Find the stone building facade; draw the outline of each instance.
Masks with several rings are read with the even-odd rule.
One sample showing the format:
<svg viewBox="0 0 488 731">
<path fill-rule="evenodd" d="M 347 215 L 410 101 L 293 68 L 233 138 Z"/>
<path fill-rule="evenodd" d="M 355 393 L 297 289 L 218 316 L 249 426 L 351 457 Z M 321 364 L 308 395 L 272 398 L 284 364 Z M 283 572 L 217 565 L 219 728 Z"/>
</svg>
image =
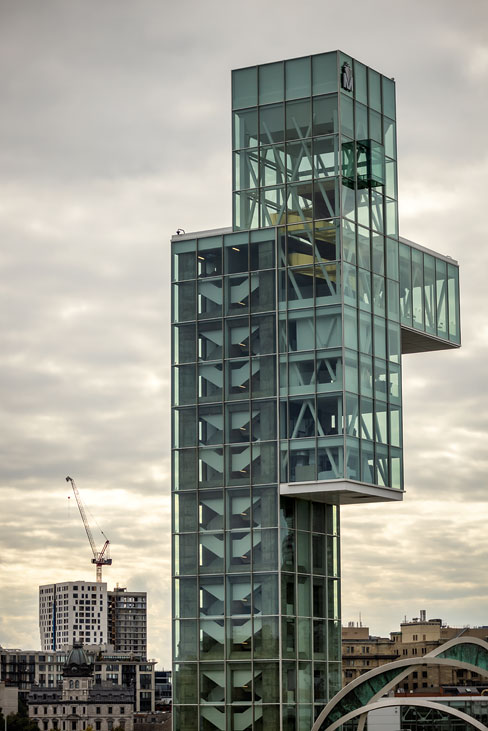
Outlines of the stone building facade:
<svg viewBox="0 0 488 731">
<path fill-rule="evenodd" d="M 134 700 L 132 692 L 127 688 L 109 684 L 95 685 L 93 674 L 93 665 L 81 646 L 75 646 L 70 653 L 63 671 L 62 685 L 56 688 L 35 687 L 28 695 L 29 718 L 36 721 L 41 731 L 49 731 L 54 728 L 63 731 L 83 731 L 91 727 L 95 731 L 109 731 L 118 728 L 128 731 L 133 731 Z"/>
</svg>

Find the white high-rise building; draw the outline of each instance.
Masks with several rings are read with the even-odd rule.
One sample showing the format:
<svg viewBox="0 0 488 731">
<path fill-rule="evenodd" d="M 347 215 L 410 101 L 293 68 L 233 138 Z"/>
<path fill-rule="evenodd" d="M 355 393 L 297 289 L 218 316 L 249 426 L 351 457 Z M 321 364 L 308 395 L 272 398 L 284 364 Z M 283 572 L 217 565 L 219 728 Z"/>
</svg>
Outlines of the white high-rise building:
<svg viewBox="0 0 488 731">
<path fill-rule="evenodd" d="M 79 642 L 86 645 L 95 644 L 99 645 L 107 643 L 107 584 L 80 580 L 76 581 L 44 585 L 39 587 L 39 622 L 41 645 L 43 651 L 55 650 Z"/>
</svg>

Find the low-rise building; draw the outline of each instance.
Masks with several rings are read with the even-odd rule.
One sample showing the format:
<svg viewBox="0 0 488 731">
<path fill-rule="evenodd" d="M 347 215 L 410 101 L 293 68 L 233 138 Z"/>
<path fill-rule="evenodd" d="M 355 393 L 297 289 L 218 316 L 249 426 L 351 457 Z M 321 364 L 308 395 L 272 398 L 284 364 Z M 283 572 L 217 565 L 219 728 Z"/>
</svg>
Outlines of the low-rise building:
<svg viewBox="0 0 488 731">
<path fill-rule="evenodd" d="M 93 664 L 88 655 L 81 646 L 76 645 L 70 652 L 63 668 L 62 685 L 56 688 L 36 687 L 31 690 L 28 697 L 29 718 L 36 721 L 41 731 L 56 729 L 63 731 L 81 731 L 90 726 L 96 731 L 108 731 L 116 727 L 129 731 L 133 731 L 134 698 L 129 688 L 107 684 L 95 685 Z"/>
<path fill-rule="evenodd" d="M 132 694 L 136 711 L 146 712 L 155 710 L 155 670 L 156 662 L 130 653 L 115 653 L 110 646 L 86 646 L 84 649 L 94 667 L 94 684 L 101 687 L 107 684 L 129 688 Z M 68 657 L 69 650 L 48 651 L 29 651 L 0 647 L 0 679 L 6 686 L 18 688 L 19 694 L 26 699 L 29 692 L 35 686 L 54 690 L 63 683 L 63 669 Z"/>
<path fill-rule="evenodd" d="M 343 686 L 365 672 L 395 659 L 414 658 L 425 655 L 449 640 L 462 635 L 488 640 L 488 626 L 476 627 L 450 627 L 439 618 L 427 619 L 426 611 L 422 610 L 419 617 L 401 623 L 399 631 L 390 632 L 390 638 L 371 636 L 368 627 L 358 626 L 351 623 L 342 629 L 342 662 Z M 448 685 L 481 685 L 486 683 L 476 672 L 444 666 L 431 666 L 417 669 L 400 682 L 399 689 L 409 692 L 421 691 L 427 693 Z"/>
</svg>

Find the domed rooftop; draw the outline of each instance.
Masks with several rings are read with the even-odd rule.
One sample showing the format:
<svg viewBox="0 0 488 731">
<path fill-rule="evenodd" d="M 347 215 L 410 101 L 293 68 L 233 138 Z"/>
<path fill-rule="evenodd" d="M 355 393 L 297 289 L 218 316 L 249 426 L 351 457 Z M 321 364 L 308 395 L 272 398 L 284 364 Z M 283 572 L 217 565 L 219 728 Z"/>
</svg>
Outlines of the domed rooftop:
<svg viewBox="0 0 488 731">
<path fill-rule="evenodd" d="M 81 644 L 74 644 L 68 655 L 66 663 L 63 669 L 63 675 L 68 677 L 73 676 L 87 676 L 93 674 L 93 668 L 91 663 Z"/>
</svg>

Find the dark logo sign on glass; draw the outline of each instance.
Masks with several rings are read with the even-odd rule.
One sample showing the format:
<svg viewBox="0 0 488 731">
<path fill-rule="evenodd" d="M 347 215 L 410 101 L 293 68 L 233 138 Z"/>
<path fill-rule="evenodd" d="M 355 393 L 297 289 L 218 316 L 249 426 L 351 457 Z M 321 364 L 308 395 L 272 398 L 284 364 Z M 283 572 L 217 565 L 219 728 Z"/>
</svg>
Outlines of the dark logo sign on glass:
<svg viewBox="0 0 488 731">
<path fill-rule="evenodd" d="M 345 62 L 342 67 L 341 72 L 341 84 L 342 88 L 348 91 L 353 91 L 353 75 L 352 70 L 349 64 Z"/>
</svg>

